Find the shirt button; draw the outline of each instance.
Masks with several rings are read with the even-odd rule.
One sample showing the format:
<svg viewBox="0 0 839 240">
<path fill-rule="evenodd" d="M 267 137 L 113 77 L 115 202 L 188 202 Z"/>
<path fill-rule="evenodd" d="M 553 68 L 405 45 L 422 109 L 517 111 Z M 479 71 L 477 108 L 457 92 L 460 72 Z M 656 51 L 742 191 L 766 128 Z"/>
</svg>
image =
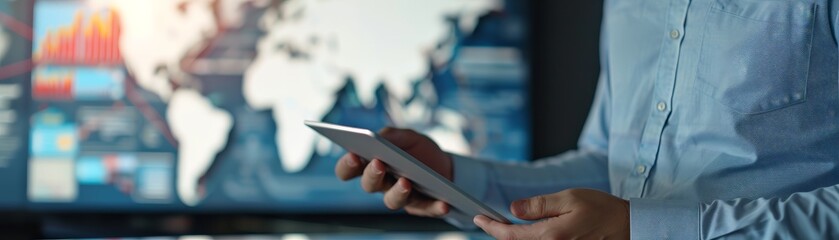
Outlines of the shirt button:
<svg viewBox="0 0 839 240">
<path fill-rule="evenodd" d="M 646 166 L 642 165 L 638 165 L 636 168 L 636 172 L 639 174 L 643 174 L 645 173 L 647 169 Z"/>
<path fill-rule="evenodd" d="M 672 30 L 670 33 L 670 37 L 673 39 L 678 39 L 680 36 L 680 32 L 677 30 Z"/>
<path fill-rule="evenodd" d="M 662 101 L 663 102 L 659 102 L 656 106 L 656 108 L 657 110 L 662 112 L 666 110 L 667 108 L 666 103 Z"/>
</svg>

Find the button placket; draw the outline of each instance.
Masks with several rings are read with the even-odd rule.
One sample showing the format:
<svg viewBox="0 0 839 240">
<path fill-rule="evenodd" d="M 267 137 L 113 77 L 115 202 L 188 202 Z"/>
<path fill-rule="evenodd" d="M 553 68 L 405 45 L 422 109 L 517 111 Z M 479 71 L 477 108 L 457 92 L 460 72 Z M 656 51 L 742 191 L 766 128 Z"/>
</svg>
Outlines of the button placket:
<svg viewBox="0 0 839 240">
<path fill-rule="evenodd" d="M 668 15 L 661 48 L 660 63 L 657 70 L 651 106 L 654 110 L 649 113 L 649 117 L 642 135 L 642 146 L 638 151 L 638 158 L 631 167 L 632 177 L 628 178 L 625 186 L 630 197 L 642 197 L 652 171 L 658 160 L 658 151 L 662 141 L 662 133 L 672 110 L 674 85 L 677 80 L 677 69 L 682 41 L 684 37 L 684 24 L 689 4 L 689 0 L 672 1 L 668 11 Z"/>
</svg>

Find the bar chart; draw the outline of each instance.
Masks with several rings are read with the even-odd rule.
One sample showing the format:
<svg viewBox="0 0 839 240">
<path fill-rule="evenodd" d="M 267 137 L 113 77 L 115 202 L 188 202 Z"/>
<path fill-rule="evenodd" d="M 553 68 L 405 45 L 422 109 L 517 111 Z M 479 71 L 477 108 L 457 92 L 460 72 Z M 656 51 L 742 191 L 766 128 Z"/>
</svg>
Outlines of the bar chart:
<svg viewBox="0 0 839 240">
<path fill-rule="evenodd" d="M 101 11 L 90 13 L 79 10 L 70 25 L 56 27 L 49 29 L 37 48 L 34 55 L 36 63 L 43 64 L 68 65 L 116 65 L 121 63 L 121 57 L 119 48 L 120 28 L 120 21 L 118 13 L 112 9 L 105 9 Z"/>
</svg>

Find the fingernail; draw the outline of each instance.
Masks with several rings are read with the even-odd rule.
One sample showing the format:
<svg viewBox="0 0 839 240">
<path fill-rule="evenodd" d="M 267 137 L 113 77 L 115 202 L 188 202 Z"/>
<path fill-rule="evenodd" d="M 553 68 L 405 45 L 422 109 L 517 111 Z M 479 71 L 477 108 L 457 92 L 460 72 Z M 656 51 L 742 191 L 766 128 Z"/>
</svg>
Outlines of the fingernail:
<svg viewBox="0 0 839 240">
<path fill-rule="evenodd" d="M 356 168 L 359 164 L 357 159 L 351 157 L 346 161 L 344 162 L 350 167 Z"/>
<path fill-rule="evenodd" d="M 517 200 L 513 202 L 513 207 L 520 213 L 524 213 L 528 210 L 526 209 L 528 208 L 524 207 L 527 203 L 527 200 Z"/>
<path fill-rule="evenodd" d="M 479 226 L 483 226 L 488 223 L 489 220 L 484 216 L 483 215 L 479 215 L 475 217 L 474 216 L 473 221 L 474 223 Z"/>
<path fill-rule="evenodd" d="M 401 193 L 408 193 L 409 191 L 407 187 L 404 185 L 406 185 L 405 180 L 400 179 L 401 182 L 402 180 L 402 183 L 398 184 L 399 189 Z"/>
<path fill-rule="evenodd" d="M 512 211 L 514 215 L 519 216 L 523 216 L 527 215 L 527 200 L 517 200 L 510 204 L 510 211 Z"/>
<path fill-rule="evenodd" d="M 377 164 L 373 166 L 374 170 L 374 173 L 378 175 L 380 175 L 384 173 L 384 171 L 379 168 L 381 167 Z"/>
<path fill-rule="evenodd" d="M 439 211 L 441 215 L 449 214 L 448 213 L 448 205 L 446 203 L 442 203 L 442 201 L 438 208 Z"/>
</svg>

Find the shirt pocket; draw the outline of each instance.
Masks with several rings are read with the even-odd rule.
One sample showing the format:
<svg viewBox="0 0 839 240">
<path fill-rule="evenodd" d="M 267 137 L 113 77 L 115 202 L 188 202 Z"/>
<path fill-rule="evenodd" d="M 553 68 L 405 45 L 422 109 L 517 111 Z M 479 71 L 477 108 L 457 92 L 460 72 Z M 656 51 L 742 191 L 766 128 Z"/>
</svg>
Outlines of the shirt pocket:
<svg viewBox="0 0 839 240">
<path fill-rule="evenodd" d="M 711 3 L 704 32 L 695 87 L 701 92 L 715 99 L 722 104 L 737 112 L 744 114 L 756 114 L 779 109 L 805 101 L 814 22 L 815 5 L 802 2 L 786 0 L 775 1 L 765 0 L 716 0 Z"/>
</svg>

